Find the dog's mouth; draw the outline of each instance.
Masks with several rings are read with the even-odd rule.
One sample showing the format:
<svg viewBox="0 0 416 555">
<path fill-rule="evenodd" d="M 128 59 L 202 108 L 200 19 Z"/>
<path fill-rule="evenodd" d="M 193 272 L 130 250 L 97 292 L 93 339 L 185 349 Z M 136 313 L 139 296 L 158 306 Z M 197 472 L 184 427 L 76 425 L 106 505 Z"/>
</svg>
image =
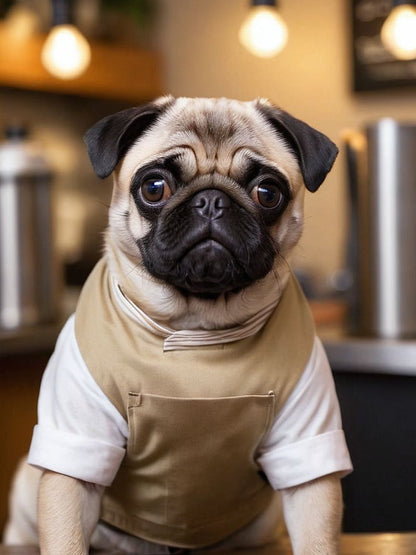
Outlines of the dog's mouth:
<svg viewBox="0 0 416 555">
<path fill-rule="evenodd" d="M 179 279 L 174 284 L 180 289 L 198 296 L 209 297 L 217 296 L 225 291 L 236 289 L 235 278 L 234 280 L 235 267 L 234 256 L 223 244 L 213 238 L 209 238 L 199 242 L 191 247 L 184 255 L 180 262 L 182 270 L 179 275 Z"/>
</svg>

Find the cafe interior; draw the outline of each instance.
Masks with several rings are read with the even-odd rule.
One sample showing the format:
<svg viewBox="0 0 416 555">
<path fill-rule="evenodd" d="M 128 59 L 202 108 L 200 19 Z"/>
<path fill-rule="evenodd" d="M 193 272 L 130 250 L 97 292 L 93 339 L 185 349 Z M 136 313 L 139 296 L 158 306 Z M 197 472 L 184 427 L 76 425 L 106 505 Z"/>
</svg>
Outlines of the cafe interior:
<svg viewBox="0 0 416 555">
<path fill-rule="evenodd" d="M 317 193 L 306 192 L 304 232 L 290 262 L 311 306 L 316 327 L 331 365 L 354 471 L 342 480 L 344 508 L 341 554 L 416 554 L 416 26 L 416 1 L 389 0 L 146 0 L 5 0 L 0 3 L 0 356 L 0 530 L 7 524 L 9 495 L 17 466 L 28 451 L 36 419 L 40 380 L 63 323 L 73 311 L 82 285 L 101 255 L 113 179 L 98 179 L 91 166 L 83 139 L 85 131 L 104 116 L 169 94 L 178 97 L 226 97 L 246 101 L 263 97 L 327 135 L 340 149 L 334 166 Z M 279 547 L 247 553 L 291 553 L 288 541 Z M 32 553 L 28 547 L 22 552 L 2 544 L 0 553 Z"/>
</svg>

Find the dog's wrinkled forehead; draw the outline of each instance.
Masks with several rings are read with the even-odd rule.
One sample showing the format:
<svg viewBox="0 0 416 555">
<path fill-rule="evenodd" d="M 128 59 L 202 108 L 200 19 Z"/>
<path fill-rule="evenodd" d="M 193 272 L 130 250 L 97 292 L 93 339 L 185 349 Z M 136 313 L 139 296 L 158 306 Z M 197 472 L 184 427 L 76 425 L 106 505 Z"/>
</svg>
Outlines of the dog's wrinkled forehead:
<svg viewBox="0 0 416 555">
<path fill-rule="evenodd" d="M 93 167 L 99 177 L 106 177 L 117 168 L 121 180 L 128 179 L 138 167 L 168 153 L 186 156 L 182 162 L 186 170 L 191 173 L 197 169 L 202 173 L 217 172 L 230 175 L 234 168 L 249 158 L 260 158 L 260 162 L 273 162 L 282 173 L 297 175 L 301 173 L 305 186 L 311 191 L 317 191 L 332 166 L 338 151 L 336 146 L 323 134 L 265 100 L 243 102 L 227 99 L 183 98 L 163 97 L 147 105 L 128 109 L 109 116 L 100 121 L 86 133 L 85 140 Z"/>
<path fill-rule="evenodd" d="M 287 143 L 270 128 L 259 111 L 254 108 L 253 104 L 224 99 L 190 99 L 182 98 L 175 101 L 149 130 L 141 136 L 129 150 L 120 167 L 120 182 L 126 182 L 138 167 L 160 157 L 177 155 L 180 159 L 183 174 L 186 180 L 199 175 L 217 173 L 235 178 L 243 171 L 249 160 L 258 159 L 276 163 L 280 169 L 293 175 L 299 172 L 298 163 Z"/>
</svg>

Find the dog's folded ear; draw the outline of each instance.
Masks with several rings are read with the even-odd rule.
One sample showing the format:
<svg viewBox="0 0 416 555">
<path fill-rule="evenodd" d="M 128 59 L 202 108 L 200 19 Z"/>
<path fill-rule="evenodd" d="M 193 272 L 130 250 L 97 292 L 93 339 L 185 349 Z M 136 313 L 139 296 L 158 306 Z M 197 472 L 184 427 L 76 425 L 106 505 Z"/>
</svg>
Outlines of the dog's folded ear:
<svg viewBox="0 0 416 555">
<path fill-rule="evenodd" d="M 305 185 L 309 191 L 314 192 L 318 189 L 331 169 L 338 153 L 338 149 L 334 143 L 327 137 L 323 134 L 302 121 L 292 116 L 288 113 L 266 102 L 258 101 L 257 107 L 271 125 L 286 141 L 292 149 L 297 157 L 299 162 Z"/>
<path fill-rule="evenodd" d="M 170 103 L 173 99 L 167 97 L 164 99 L 137 107 L 129 108 L 106 117 L 102 119 L 87 131 L 84 137 L 90 159 L 95 172 L 100 178 L 104 178 L 110 175 L 119 161 L 133 144 L 157 119 Z"/>
</svg>

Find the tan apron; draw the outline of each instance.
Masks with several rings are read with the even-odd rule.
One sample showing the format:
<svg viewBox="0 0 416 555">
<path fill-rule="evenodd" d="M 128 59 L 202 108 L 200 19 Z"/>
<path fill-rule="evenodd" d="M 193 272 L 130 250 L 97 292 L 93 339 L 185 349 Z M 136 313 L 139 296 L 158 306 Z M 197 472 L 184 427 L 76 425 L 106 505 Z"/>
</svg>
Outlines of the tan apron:
<svg viewBox="0 0 416 555">
<path fill-rule="evenodd" d="M 247 524 L 267 506 L 273 494 L 272 489 L 255 460 L 256 449 L 269 430 L 275 416 L 294 388 L 310 357 L 315 333 L 308 305 L 295 279 L 291 277 L 278 306 L 263 328 L 254 336 L 227 344 L 164 352 L 163 339 L 126 316 L 115 300 L 106 263 L 101 259 L 84 286 L 76 312 L 76 337 L 83 359 L 97 383 L 128 422 L 129 436 L 126 455 L 112 486 L 105 491 L 101 515 L 103 520 L 131 534 L 156 543 L 192 548 L 213 544 Z"/>
</svg>

